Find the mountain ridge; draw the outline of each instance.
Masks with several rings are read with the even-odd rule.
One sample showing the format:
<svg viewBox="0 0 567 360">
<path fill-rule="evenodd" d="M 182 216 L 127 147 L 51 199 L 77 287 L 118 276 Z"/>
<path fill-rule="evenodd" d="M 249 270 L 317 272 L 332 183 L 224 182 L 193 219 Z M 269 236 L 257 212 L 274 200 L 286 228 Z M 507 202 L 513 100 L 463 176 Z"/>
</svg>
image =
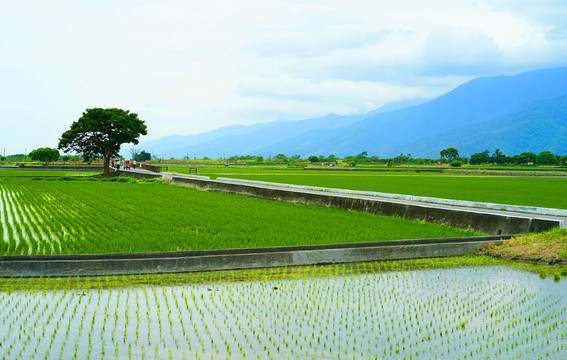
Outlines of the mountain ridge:
<svg viewBox="0 0 567 360">
<path fill-rule="evenodd" d="M 448 138 L 447 132 L 455 130 L 454 136 L 460 135 L 464 144 L 466 136 L 457 129 L 493 120 L 501 123 L 503 117 L 527 110 L 531 104 L 567 95 L 567 67 L 551 69 L 536 70 L 517 74 L 475 78 L 434 99 L 413 105 L 379 109 L 360 115 L 343 115 L 331 114 L 318 118 L 293 121 L 277 121 L 269 123 L 251 125 L 247 127 L 237 126 L 217 129 L 207 133 L 195 135 L 184 142 L 183 138 L 173 138 L 178 147 L 168 145 L 167 152 L 163 150 L 157 152 L 179 157 L 187 153 L 202 156 L 262 155 L 267 156 L 282 153 L 288 155 L 335 155 L 340 157 L 365 152 L 382 157 L 392 157 L 401 153 L 432 154 L 434 150 L 426 151 L 423 144 L 435 149 L 448 147 L 457 140 Z M 538 117 L 524 115 L 537 125 L 538 120 L 544 122 L 551 115 L 538 111 Z M 518 143 L 530 141 L 529 136 L 519 131 L 514 131 Z M 482 132 L 473 126 L 475 137 L 482 138 Z M 144 141 L 139 147 L 147 147 Z M 493 147 L 504 148 L 496 143 Z M 507 123 L 508 129 L 514 125 Z"/>
</svg>

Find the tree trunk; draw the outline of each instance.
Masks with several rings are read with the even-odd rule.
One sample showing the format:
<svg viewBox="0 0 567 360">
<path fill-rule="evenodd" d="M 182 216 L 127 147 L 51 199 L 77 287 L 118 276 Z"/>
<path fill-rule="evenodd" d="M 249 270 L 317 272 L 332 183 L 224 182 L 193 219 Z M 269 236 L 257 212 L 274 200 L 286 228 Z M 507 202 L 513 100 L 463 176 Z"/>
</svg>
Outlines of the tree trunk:
<svg viewBox="0 0 567 360">
<path fill-rule="evenodd" d="M 103 157 L 104 161 L 103 168 L 103 172 L 102 177 L 108 178 L 109 176 L 110 178 L 110 172 L 109 168 L 110 164 L 110 155 L 106 154 L 104 154 Z"/>
</svg>

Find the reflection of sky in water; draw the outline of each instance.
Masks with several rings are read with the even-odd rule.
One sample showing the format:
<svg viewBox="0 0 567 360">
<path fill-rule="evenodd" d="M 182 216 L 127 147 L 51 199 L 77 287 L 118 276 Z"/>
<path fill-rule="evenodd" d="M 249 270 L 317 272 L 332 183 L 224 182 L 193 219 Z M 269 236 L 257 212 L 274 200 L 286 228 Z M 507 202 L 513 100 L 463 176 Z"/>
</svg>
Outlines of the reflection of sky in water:
<svg viewBox="0 0 567 360">
<path fill-rule="evenodd" d="M 262 281 L 221 282 L 172 286 L 82 290 L 0 293 L 2 313 L 0 356 L 24 358 L 43 358 L 46 352 L 49 359 L 77 352 L 77 358 L 127 357 L 131 354 L 133 358 L 196 357 L 240 358 L 244 357 L 279 358 L 338 358 L 399 357 L 426 358 L 438 356 L 442 358 L 483 358 L 487 356 L 502 358 L 535 358 L 548 352 L 553 359 L 567 351 L 567 336 L 565 332 L 567 281 L 556 283 L 551 279 L 541 280 L 537 274 L 501 267 L 475 267 L 471 268 L 373 273 Z"/>
</svg>

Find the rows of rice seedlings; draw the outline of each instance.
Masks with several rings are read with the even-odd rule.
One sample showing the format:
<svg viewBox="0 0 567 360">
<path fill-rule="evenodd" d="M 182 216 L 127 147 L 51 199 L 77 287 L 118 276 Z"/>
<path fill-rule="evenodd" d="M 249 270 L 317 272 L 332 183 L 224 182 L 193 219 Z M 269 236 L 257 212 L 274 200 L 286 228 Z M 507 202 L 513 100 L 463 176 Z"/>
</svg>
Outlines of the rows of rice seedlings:
<svg viewBox="0 0 567 360">
<path fill-rule="evenodd" d="M 4 358 L 394 358 L 394 359 L 564 358 L 567 353 L 567 283 L 540 279 L 537 275 L 503 267 L 467 267 L 429 270 L 382 271 L 383 264 L 375 263 L 318 267 L 308 276 L 299 269 L 287 269 L 287 274 L 279 279 L 272 276 L 273 269 L 256 270 L 256 280 L 240 281 L 223 278 L 214 281 L 209 274 L 179 274 L 177 285 L 151 285 L 126 278 L 81 280 L 82 287 L 74 286 L 69 278 L 59 289 L 47 290 L 40 281 L 25 289 L 0 291 L 0 356 Z M 12 280 L 14 289 L 18 288 L 19 279 Z M 105 287 L 110 281 L 121 286 Z"/>
<path fill-rule="evenodd" d="M 5 241 L 0 241 L 0 253 L 7 254 L 29 255 L 34 254 L 51 254 L 59 252 L 61 248 L 61 239 L 77 233 L 75 228 L 66 224 L 55 224 L 51 221 L 59 214 L 46 205 L 53 202 L 53 197 L 47 192 L 37 192 L 31 191 L 21 183 L 14 184 L 0 182 L 0 198 L 1 202 L 0 213 L 0 226 L 3 230 L 1 238 Z M 59 215 L 66 218 L 68 211 L 64 211 Z"/>
<path fill-rule="evenodd" d="M 457 237 L 481 235 L 470 230 L 456 229 L 446 226 L 329 208 L 271 201 L 240 196 L 208 192 L 156 183 L 108 182 L 98 181 L 44 181 L 14 178 L 0 181 L 2 204 L 0 254 L 7 255 L 32 254 L 142 252 L 282 246 L 425 238 Z"/>
<path fill-rule="evenodd" d="M 33 205 L 34 203 L 26 196 L 27 192 L 20 188 L 9 188 L 0 182 L 0 232 L 5 242 L 0 242 L 0 249 L 5 248 L 4 253 L 27 254 L 33 254 L 52 253 L 55 240 L 43 219 L 41 213 L 45 213 L 40 207 Z M 44 248 L 49 243 L 49 249 Z M 38 241 L 43 238 L 47 241 Z"/>
</svg>

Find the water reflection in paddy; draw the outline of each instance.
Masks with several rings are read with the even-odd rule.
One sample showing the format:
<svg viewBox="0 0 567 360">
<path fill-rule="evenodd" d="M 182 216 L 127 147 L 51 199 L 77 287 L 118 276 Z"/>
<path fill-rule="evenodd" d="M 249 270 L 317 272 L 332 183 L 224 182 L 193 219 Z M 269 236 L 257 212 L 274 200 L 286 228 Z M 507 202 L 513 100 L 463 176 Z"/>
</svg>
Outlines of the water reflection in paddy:
<svg viewBox="0 0 567 360">
<path fill-rule="evenodd" d="M 535 274 L 500 266 L 486 266 L 448 269 L 378 272 L 343 275 L 338 270 L 312 277 L 300 277 L 277 280 L 224 281 L 165 286 L 148 285 L 133 287 L 4 292 L 0 294 L 1 321 L 0 328 L 0 356 L 7 358 L 184 358 L 346 358 L 390 358 L 411 359 L 448 358 L 473 359 L 490 357 L 532 359 L 541 355 L 561 359 L 567 351 L 567 282 L 541 278 Z"/>
</svg>

